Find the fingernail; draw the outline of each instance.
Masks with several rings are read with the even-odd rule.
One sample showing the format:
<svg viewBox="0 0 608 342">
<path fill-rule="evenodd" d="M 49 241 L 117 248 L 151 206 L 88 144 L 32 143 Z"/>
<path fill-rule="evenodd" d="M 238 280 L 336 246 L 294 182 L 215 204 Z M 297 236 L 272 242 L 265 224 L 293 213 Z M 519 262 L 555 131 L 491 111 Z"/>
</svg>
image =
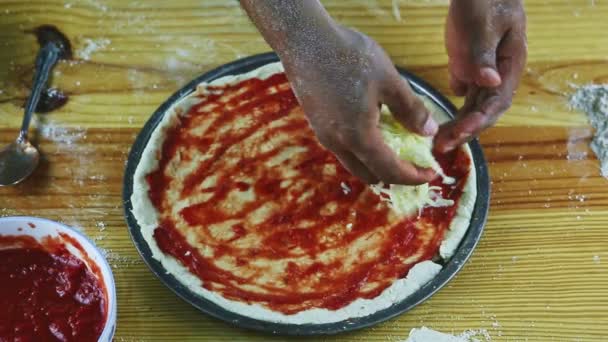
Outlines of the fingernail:
<svg viewBox="0 0 608 342">
<path fill-rule="evenodd" d="M 438 125 L 436 121 L 435 121 L 430 115 L 424 125 L 423 130 L 423 134 L 428 135 L 433 135 L 437 132 L 438 128 Z"/>
<path fill-rule="evenodd" d="M 488 86 L 495 87 L 501 84 L 501 78 L 497 71 L 495 69 L 487 67 L 485 67 L 480 70 L 480 75 L 483 80 L 487 81 L 487 84 L 483 84 L 482 86 Z"/>
</svg>

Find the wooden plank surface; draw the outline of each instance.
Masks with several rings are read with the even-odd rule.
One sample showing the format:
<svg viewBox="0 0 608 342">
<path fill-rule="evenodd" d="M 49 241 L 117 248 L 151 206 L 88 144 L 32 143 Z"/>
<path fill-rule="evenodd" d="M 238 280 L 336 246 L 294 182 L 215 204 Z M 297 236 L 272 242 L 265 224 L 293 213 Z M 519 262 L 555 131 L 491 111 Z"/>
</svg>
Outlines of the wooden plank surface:
<svg viewBox="0 0 608 342">
<path fill-rule="evenodd" d="M 119 303 L 117 341 L 248 341 L 287 340 L 237 329 L 201 314 L 167 290 L 143 264 L 130 241 L 122 213 L 121 184 L 126 155 L 138 131 L 157 106 L 187 81 L 214 66 L 269 49 L 234 0 L 173 1 L 73 0 L 0 0 L 0 111 L 0 144 L 6 144 L 14 138 L 21 119 L 21 106 L 29 90 L 33 60 L 39 45 L 27 31 L 41 24 L 54 24 L 71 39 L 77 59 L 60 63 L 54 72 L 53 84 L 71 96 L 65 107 L 35 119 L 43 161 L 33 177 L 20 186 L 0 189 L 0 215 L 30 215 L 51 218 L 81 228 L 108 252 L 117 283 Z M 567 98 L 573 84 L 608 83 L 608 3 L 602 0 L 528 0 L 526 4 L 529 20 L 529 65 L 511 111 L 497 125 L 482 136 L 493 182 L 491 213 L 483 240 L 462 272 L 441 292 L 408 314 L 364 331 L 313 340 L 360 341 L 396 341 L 405 339 L 410 329 L 424 325 L 441 331 L 459 333 L 466 329 L 487 329 L 493 341 L 608 341 L 608 181 L 600 177 L 598 162 L 587 147 L 592 133 L 583 114 L 568 109 Z M 355 1 L 323 1 L 337 19 L 372 36 L 387 50 L 396 63 L 407 67 L 449 95 L 442 26 L 447 9 L 447 0 Z M 402 20 L 396 18 L 394 4 Z"/>
</svg>

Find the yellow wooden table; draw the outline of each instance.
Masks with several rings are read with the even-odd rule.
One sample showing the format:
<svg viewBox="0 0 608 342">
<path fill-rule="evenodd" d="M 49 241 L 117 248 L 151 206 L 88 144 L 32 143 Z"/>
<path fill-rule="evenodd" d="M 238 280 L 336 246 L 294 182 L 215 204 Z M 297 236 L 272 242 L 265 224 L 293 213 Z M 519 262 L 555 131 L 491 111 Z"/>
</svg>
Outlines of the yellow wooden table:
<svg viewBox="0 0 608 342">
<path fill-rule="evenodd" d="M 37 118 L 38 143 L 44 158 L 34 177 L 19 186 L 0 189 L 0 215 L 32 215 L 54 219 L 82 229 L 106 250 L 116 278 L 119 303 L 116 341 L 246 341 L 286 340 L 235 328 L 199 313 L 164 287 L 143 264 L 129 238 L 123 216 L 121 195 L 123 171 L 129 148 L 140 128 L 159 104 L 186 82 L 214 66 L 269 49 L 234 0 L 167 1 L 163 0 L 0 0 L 0 144 L 14 140 L 21 118 L 21 106 L 29 90 L 34 58 L 38 48 L 34 36 L 25 31 L 42 24 L 54 24 L 71 39 L 76 59 L 61 63 L 55 68 L 53 85 L 71 96 L 64 108 Z M 608 81 L 608 3 L 602 0 L 528 0 L 526 4 L 529 20 L 529 64 L 511 111 L 482 137 L 493 180 L 491 212 L 483 240 L 462 272 L 448 286 L 430 300 L 398 318 L 364 331 L 314 340 L 367 341 L 397 341 L 405 338 L 412 327 L 428 326 L 441 331 L 459 333 L 466 329 L 487 329 L 493 341 L 608 341 L 608 181 L 600 177 L 598 163 L 588 148 L 591 132 L 584 115 L 568 110 L 567 99 L 571 84 Z M 448 0 L 324 1 L 333 17 L 376 38 L 397 63 L 407 67 L 449 95 L 442 29 Z"/>
</svg>

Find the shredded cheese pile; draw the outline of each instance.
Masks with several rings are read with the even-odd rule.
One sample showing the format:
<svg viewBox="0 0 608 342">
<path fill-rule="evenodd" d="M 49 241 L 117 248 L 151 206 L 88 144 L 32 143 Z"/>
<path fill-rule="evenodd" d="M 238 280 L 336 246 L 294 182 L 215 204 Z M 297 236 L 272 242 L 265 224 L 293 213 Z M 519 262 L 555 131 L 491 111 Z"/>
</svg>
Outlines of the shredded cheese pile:
<svg viewBox="0 0 608 342">
<path fill-rule="evenodd" d="M 431 168 L 443 178 L 444 184 L 452 184 L 455 180 L 445 174 L 441 167 L 432 154 L 432 137 L 424 137 L 408 131 L 395 120 L 386 106 L 383 106 L 381 111 L 380 126 L 385 142 L 401 159 L 409 161 L 418 166 L 426 168 Z M 416 186 L 399 185 L 379 183 L 371 186 L 372 191 L 388 202 L 392 209 L 401 215 L 411 215 L 422 210 L 425 206 L 438 207 L 451 206 L 455 202 L 443 198 L 439 187 L 429 185 L 428 183 Z"/>
</svg>

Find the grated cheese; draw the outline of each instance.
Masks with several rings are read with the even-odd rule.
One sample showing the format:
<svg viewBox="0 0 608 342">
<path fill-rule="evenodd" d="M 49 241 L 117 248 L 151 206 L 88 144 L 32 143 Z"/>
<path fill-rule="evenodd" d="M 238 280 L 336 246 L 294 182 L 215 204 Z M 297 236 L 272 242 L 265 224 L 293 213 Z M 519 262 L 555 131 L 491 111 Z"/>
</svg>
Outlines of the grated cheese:
<svg viewBox="0 0 608 342">
<path fill-rule="evenodd" d="M 383 106 L 381 111 L 380 126 L 385 142 L 401 159 L 409 161 L 418 166 L 426 168 L 431 168 L 443 178 L 444 184 L 452 184 L 456 181 L 445 174 L 441 167 L 432 154 L 432 137 L 424 137 L 411 132 L 399 124 L 392 116 L 387 107 Z M 372 191 L 390 204 L 391 208 L 401 215 L 411 215 L 422 210 L 425 206 L 438 207 L 451 206 L 455 202 L 443 198 L 439 187 L 429 185 L 428 183 L 416 186 L 389 184 L 380 183 L 371 186 Z"/>
</svg>

